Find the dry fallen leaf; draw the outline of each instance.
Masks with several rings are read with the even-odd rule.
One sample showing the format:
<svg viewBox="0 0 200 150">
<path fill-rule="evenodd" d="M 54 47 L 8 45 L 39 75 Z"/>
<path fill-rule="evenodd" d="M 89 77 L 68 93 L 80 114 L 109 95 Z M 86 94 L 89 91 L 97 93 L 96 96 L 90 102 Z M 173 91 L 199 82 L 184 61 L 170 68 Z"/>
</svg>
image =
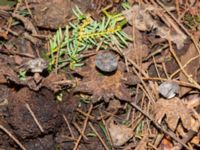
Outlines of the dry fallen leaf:
<svg viewBox="0 0 200 150">
<path fill-rule="evenodd" d="M 49 76 L 45 78 L 42 82 L 42 86 L 47 88 L 51 90 L 56 93 L 57 92 L 61 90 L 62 89 L 62 85 L 56 84 L 54 83 L 62 81 L 66 81 L 66 77 L 65 73 L 61 73 L 57 74 L 53 72 L 51 72 Z"/>
<path fill-rule="evenodd" d="M 125 144 L 133 135 L 133 130 L 130 128 L 124 125 L 118 124 L 112 119 L 110 120 L 108 120 L 107 124 L 108 130 L 109 132 L 114 146 L 121 146 Z"/>
<path fill-rule="evenodd" d="M 134 39 L 135 45 L 134 43 L 135 47 L 134 48 L 133 44 L 129 44 L 127 50 L 125 51 L 125 55 L 130 59 L 133 61 L 136 61 L 141 62 L 142 60 L 143 59 L 147 57 L 149 52 L 149 49 L 147 45 L 144 41 L 145 41 L 143 37 L 141 32 L 136 29 L 135 29 L 134 33 L 135 37 Z"/>
<path fill-rule="evenodd" d="M 111 101 L 110 100 L 107 110 L 108 111 L 119 110 L 117 109 L 122 108 L 122 106 L 119 100 L 115 100 L 115 99 Z"/>
<path fill-rule="evenodd" d="M 50 0 L 48 1 L 43 1 L 39 3 L 36 4 L 33 11 L 34 20 L 38 26 L 45 28 L 49 28 L 56 29 L 59 27 L 64 27 L 72 15 L 72 9 L 74 6 L 71 0 Z"/>
<path fill-rule="evenodd" d="M 123 66 L 123 64 L 119 64 L 118 70 L 112 74 L 103 74 L 99 72 L 96 68 L 95 63 L 95 56 L 93 56 L 86 60 L 86 66 L 83 67 L 78 70 L 77 68 L 77 73 L 83 76 L 83 80 L 79 82 L 76 88 L 75 87 L 75 92 L 79 92 L 89 94 L 93 95 L 92 96 L 91 98 L 93 102 L 97 102 L 99 100 L 103 98 L 106 101 L 108 101 L 116 96 L 118 98 L 124 100 L 130 100 L 130 95 L 128 90 L 125 86 L 122 81 L 124 74 L 122 69 L 121 69 Z"/>
<path fill-rule="evenodd" d="M 141 31 L 148 31 L 152 30 L 152 29 L 156 31 L 155 35 L 159 36 L 164 39 L 168 39 L 168 35 L 170 35 L 171 38 L 170 39 L 175 45 L 176 43 L 177 48 L 180 49 L 184 47 L 184 44 L 187 38 L 187 36 L 178 28 L 176 26 L 173 20 L 168 17 L 158 8 L 152 5 L 133 5 L 132 8 L 123 12 L 124 15 L 130 24 L 132 25 L 137 29 Z M 158 21 L 152 17 L 152 14 L 157 14 L 157 15 L 159 18 L 161 14 L 162 16 L 162 20 L 163 18 L 174 28 L 169 27 L 165 25 L 161 25 L 161 23 L 162 22 Z"/>
<path fill-rule="evenodd" d="M 197 76 L 198 70 L 200 67 L 200 59 L 199 57 L 195 59 L 190 62 L 184 69 L 192 79 L 196 81 L 197 80 Z M 189 48 L 185 54 L 181 56 L 180 60 L 182 65 L 184 66 L 188 61 L 195 57 L 199 55 L 194 45 L 195 44 L 191 44 Z M 180 89 L 180 96 L 182 96 L 186 94 L 187 93 L 192 90 L 192 89 L 188 87 L 183 87 L 183 85 Z M 181 72 L 179 78 L 180 76 L 180 81 L 189 82 L 188 79 L 183 72 Z"/>
<path fill-rule="evenodd" d="M 187 103 L 187 107 L 190 109 L 195 109 L 199 107 L 200 105 L 200 98 L 199 94 L 192 94 L 194 95 L 189 95 L 185 100 L 184 98 L 186 105 Z"/>
<path fill-rule="evenodd" d="M 170 100 L 160 99 L 155 103 L 153 107 L 153 111 L 156 121 L 158 121 L 158 123 L 162 123 L 161 122 L 164 118 L 168 126 L 171 130 L 175 131 L 176 128 L 178 124 L 179 119 L 180 119 L 183 125 L 183 127 L 189 130 L 189 129 L 193 129 L 193 124 L 194 118 L 192 115 L 192 111 L 189 109 L 187 107 L 179 98 L 176 97 Z M 165 117 L 166 115 L 166 119 Z"/>
</svg>

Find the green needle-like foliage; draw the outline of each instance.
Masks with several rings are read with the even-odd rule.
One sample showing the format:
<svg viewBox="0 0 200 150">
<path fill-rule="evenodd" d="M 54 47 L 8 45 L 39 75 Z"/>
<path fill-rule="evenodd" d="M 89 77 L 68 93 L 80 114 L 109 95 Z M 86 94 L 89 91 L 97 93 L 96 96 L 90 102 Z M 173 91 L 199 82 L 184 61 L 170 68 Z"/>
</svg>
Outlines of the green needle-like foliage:
<svg viewBox="0 0 200 150">
<path fill-rule="evenodd" d="M 48 54 L 49 60 L 49 69 L 52 70 L 56 65 L 58 68 L 64 64 L 62 63 L 69 64 L 70 68 L 73 69 L 77 67 L 82 65 L 81 61 L 82 59 L 80 56 L 81 52 L 97 47 L 101 43 L 100 48 L 109 49 L 110 44 L 122 48 L 126 46 L 131 39 L 122 31 L 122 28 L 127 22 L 122 14 L 111 15 L 104 11 L 106 15 L 100 22 L 94 20 L 89 16 L 81 12 L 77 6 L 73 11 L 76 18 L 74 21 L 69 23 L 66 27 L 64 32 L 59 28 L 56 33 L 50 41 L 50 53 Z"/>
</svg>

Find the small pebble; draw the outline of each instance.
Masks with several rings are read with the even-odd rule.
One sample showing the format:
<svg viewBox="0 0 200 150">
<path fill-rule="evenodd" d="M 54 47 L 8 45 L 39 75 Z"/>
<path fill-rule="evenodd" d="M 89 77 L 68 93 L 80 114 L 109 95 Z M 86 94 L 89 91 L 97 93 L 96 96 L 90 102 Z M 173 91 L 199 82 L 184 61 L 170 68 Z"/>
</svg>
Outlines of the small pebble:
<svg viewBox="0 0 200 150">
<path fill-rule="evenodd" d="M 117 56 L 113 53 L 111 52 L 99 52 L 96 57 L 96 67 L 101 71 L 110 73 L 108 72 L 112 72 L 116 70 L 118 65 L 118 60 Z"/>
<path fill-rule="evenodd" d="M 159 93 L 164 97 L 168 99 L 170 99 L 174 97 L 175 97 L 175 96 L 179 91 L 180 88 L 178 84 L 172 81 L 165 81 L 167 82 L 163 82 L 159 87 Z"/>
</svg>

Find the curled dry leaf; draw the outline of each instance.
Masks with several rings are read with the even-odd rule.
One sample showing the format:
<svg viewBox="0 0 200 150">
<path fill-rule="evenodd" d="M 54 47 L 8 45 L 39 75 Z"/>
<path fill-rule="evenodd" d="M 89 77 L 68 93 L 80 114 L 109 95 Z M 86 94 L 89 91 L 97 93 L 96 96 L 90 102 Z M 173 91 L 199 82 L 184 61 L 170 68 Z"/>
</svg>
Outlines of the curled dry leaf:
<svg viewBox="0 0 200 150">
<path fill-rule="evenodd" d="M 123 100 L 130 100 L 131 98 L 128 90 L 125 86 L 122 80 L 124 76 L 124 73 L 122 67 L 123 67 L 123 63 L 121 64 L 119 64 L 118 68 L 115 73 L 109 74 L 103 74 L 99 72 L 96 68 L 95 63 L 95 57 L 93 56 L 86 60 L 86 66 L 76 70 L 78 74 L 80 74 L 83 78 L 83 80 L 82 81 L 78 83 L 77 87 L 75 88 L 75 92 L 85 93 L 93 96 L 91 98 L 93 102 L 96 102 L 100 100 L 100 99 L 104 99 L 105 101 L 109 101 L 109 99 L 116 97 Z"/>
<path fill-rule="evenodd" d="M 169 128 L 174 131 L 176 128 L 178 124 L 179 119 L 181 120 L 183 127 L 189 130 L 190 129 L 194 130 L 195 132 L 195 129 L 193 129 L 193 122 L 196 121 L 192 114 L 192 111 L 189 109 L 187 107 L 180 99 L 175 97 L 176 98 L 174 98 L 170 100 L 160 99 L 155 103 L 153 107 L 153 111 L 156 121 L 158 121 L 160 124 L 161 122 L 164 118 Z M 166 115 L 166 119 L 165 117 Z"/>
<path fill-rule="evenodd" d="M 125 144 L 133 135 L 133 130 L 130 128 L 124 125 L 118 124 L 112 119 L 110 120 L 108 120 L 107 124 L 108 130 L 112 139 L 113 145 L 116 146 L 121 146 Z"/>
<path fill-rule="evenodd" d="M 141 31 L 148 31 L 152 30 L 152 29 L 156 31 L 156 35 L 159 36 L 164 39 L 168 39 L 169 36 L 170 38 L 170 39 L 177 47 L 179 49 L 183 48 L 184 44 L 185 41 L 187 37 L 180 29 L 176 28 L 174 23 L 169 17 L 163 16 L 162 17 L 168 21 L 166 22 L 170 22 L 170 24 L 175 28 L 170 28 L 165 25 L 161 25 L 161 23 L 153 18 L 151 14 L 159 14 L 163 14 L 163 12 L 157 8 L 151 5 L 133 5 L 132 8 L 127 11 L 124 11 L 123 13 L 126 18 L 127 18 L 128 22 L 132 25 L 137 29 Z M 160 15 L 156 15 L 158 16 Z M 152 12 L 154 13 L 151 13 Z"/>
</svg>

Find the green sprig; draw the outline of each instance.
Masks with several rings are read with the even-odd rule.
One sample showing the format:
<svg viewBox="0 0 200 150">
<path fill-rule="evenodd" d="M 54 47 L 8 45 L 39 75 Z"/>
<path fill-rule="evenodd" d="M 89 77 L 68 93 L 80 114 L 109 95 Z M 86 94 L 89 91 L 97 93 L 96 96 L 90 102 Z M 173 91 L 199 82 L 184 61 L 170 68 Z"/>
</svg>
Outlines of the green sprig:
<svg viewBox="0 0 200 150">
<path fill-rule="evenodd" d="M 50 41 L 49 43 L 50 51 L 48 55 L 49 59 L 49 70 L 52 70 L 57 64 L 58 68 L 63 65 L 63 62 L 68 63 L 71 69 L 74 69 L 75 67 L 82 66 L 80 54 L 84 51 L 97 47 L 101 42 L 101 48 L 109 48 L 111 42 L 115 46 L 122 48 L 126 46 L 131 39 L 122 31 L 122 28 L 127 22 L 122 14 L 118 14 L 112 15 L 105 11 L 103 11 L 106 16 L 101 19 L 103 20 L 99 22 L 94 20 L 89 16 L 85 15 L 77 6 L 73 11 L 74 15 L 75 15 L 77 19 L 67 25 L 64 32 L 59 28 L 56 33 Z"/>
</svg>

